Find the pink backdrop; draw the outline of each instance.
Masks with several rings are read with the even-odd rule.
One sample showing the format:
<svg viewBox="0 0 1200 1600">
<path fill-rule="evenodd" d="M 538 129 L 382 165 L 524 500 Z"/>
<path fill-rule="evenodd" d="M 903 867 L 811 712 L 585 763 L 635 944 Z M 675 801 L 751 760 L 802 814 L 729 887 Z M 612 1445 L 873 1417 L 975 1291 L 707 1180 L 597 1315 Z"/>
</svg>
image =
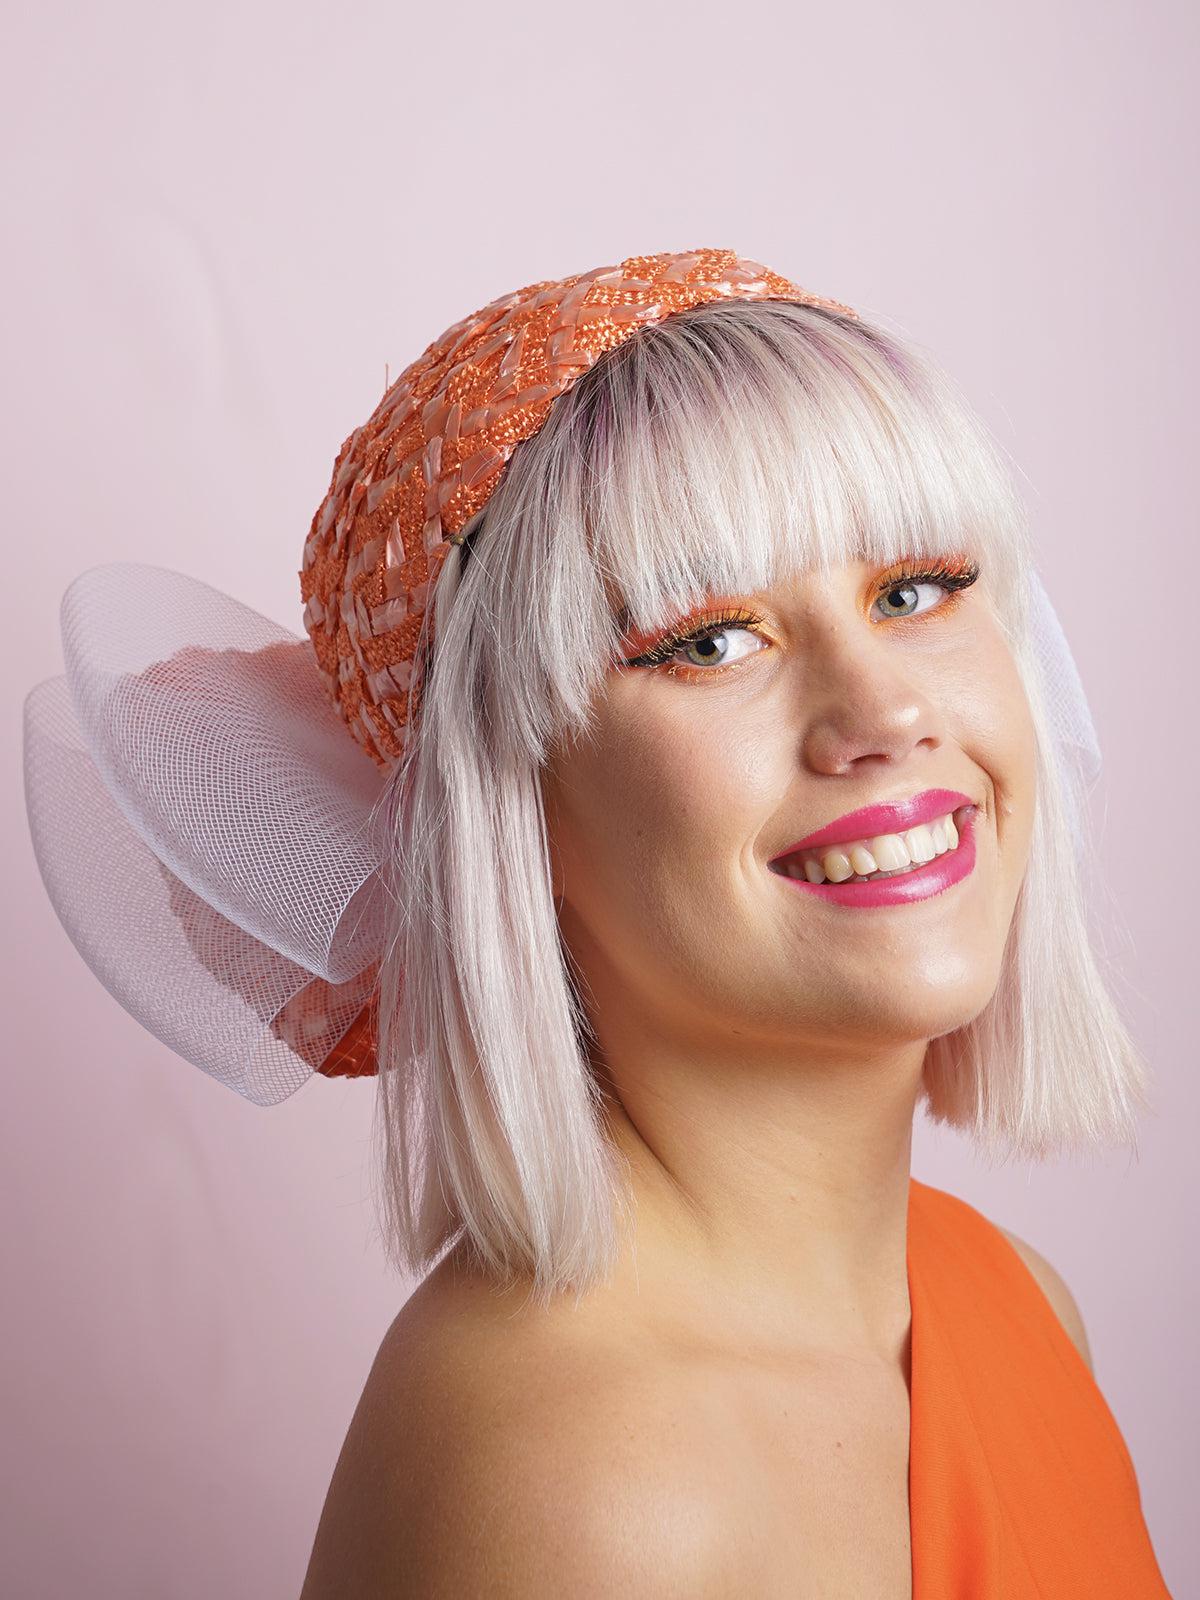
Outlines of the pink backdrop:
<svg viewBox="0 0 1200 1600">
<path fill-rule="evenodd" d="M 728 245 L 885 320 L 934 351 L 963 385 L 1022 471 L 1048 582 L 1088 686 L 1108 764 L 1094 801 L 1105 875 L 1096 897 L 1123 1003 L 1156 1073 L 1138 1156 L 987 1173 L 959 1138 L 918 1128 L 915 1174 L 965 1197 L 1049 1256 L 1082 1306 L 1100 1383 L 1130 1444 L 1160 1565 L 1177 1595 L 1196 1586 L 1196 1136 L 1200 1123 L 1191 911 L 1198 893 L 1189 802 L 1197 794 L 1194 572 L 1196 8 L 1171 3 L 793 6 L 703 16 L 652 0 L 635 8 L 425 8 L 267 3 L 121 4 L 9 9 L 3 87 L 8 342 L 4 440 L 11 601 L 2 635 L 7 729 L 9 1088 L 3 1123 L 3 1413 L 0 1590 L 9 1597 L 288 1597 L 298 1591 L 331 1470 L 378 1341 L 408 1289 L 387 1276 L 373 1231 L 365 1165 L 373 1086 L 315 1081 L 282 1107 L 260 1111 L 179 1061 L 123 1014 L 76 956 L 45 899 L 27 838 L 20 778 L 20 703 L 30 685 L 61 670 L 56 606 L 73 574 L 102 559 L 159 561 L 215 583 L 300 633 L 300 546 L 341 442 L 401 368 L 450 322 L 506 289 L 646 251 Z"/>
</svg>

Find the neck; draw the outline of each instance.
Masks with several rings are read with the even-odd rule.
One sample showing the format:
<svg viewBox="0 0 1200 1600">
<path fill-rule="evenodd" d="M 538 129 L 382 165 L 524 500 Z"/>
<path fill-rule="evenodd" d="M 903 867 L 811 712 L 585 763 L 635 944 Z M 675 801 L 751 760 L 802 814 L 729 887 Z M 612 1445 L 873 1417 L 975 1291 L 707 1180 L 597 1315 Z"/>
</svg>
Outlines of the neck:
<svg viewBox="0 0 1200 1600">
<path fill-rule="evenodd" d="M 912 1126 L 925 1050 L 923 1040 L 869 1053 L 832 1047 L 809 1057 L 792 1050 L 783 1058 L 730 1059 L 718 1048 L 705 1053 L 694 1039 L 676 1051 L 657 1042 L 651 1055 L 614 1052 L 608 1039 L 596 1071 L 606 1091 L 606 1131 L 627 1163 L 632 1211 L 614 1286 L 628 1288 L 643 1307 L 738 1348 L 871 1355 L 905 1364 L 910 1324 L 906 1250 Z"/>
</svg>

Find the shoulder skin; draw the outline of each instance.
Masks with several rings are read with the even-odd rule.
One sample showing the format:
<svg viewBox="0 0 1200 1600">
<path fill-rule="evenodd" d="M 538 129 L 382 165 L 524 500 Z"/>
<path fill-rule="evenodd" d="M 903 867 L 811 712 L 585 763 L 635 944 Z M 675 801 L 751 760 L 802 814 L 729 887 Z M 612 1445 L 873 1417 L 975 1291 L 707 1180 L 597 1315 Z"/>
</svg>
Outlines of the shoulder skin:
<svg viewBox="0 0 1200 1600">
<path fill-rule="evenodd" d="M 1092 1357 L 1084 1323 L 1078 1307 L 1065 1282 L 1052 1265 L 1030 1245 L 1008 1230 L 1001 1227 L 999 1231 L 1009 1240 L 1037 1281 L 1090 1371 L 1094 1372 Z"/>
<path fill-rule="evenodd" d="M 573 1339 L 559 1318 L 511 1318 L 496 1299 L 478 1315 L 459 1298 L 418 1292 L 392 1323 L 376 1357 L 333 1474 L 300 1600 L 458 1600 L 475 1595 L 516 1600 L 600 1600 L 630 1593 L 648 1600 L 734 1600 L 739 1588 L 720 1498 L 688 1443 L 688 1421 L 655 1391 L 649 1373 L 592 1341 Z"/>
</svg>

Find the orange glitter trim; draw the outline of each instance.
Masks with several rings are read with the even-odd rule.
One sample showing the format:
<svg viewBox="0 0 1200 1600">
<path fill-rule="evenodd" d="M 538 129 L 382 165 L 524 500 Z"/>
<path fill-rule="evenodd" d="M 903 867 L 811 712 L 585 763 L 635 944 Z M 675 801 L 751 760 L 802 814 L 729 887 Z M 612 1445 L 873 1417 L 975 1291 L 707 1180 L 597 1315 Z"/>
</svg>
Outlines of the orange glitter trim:
<svg viewBox="0 0 1200 1600">
<path fill-rule="evenodd" d="M 812 293 L 758 263 L 719 248 L 633 257 L 560 280 L 538 282 L 501 297 L 452 326 L 395 379 L 369 419 L 345 440 L 335 462 L 329 489 L 312 519 L 299 576 L 306 628 L 331 696 L 353 736 L 384 770 L 400 759 L 422 687 L 416 647 L 432 588 L 453 536 L 486 505 L 514 448 L 544 423 L 550 404 L 601 356 L 643 327 L 701 303 L 730 298 L 791 300 L 858 317 L 850 306 Z"/>
</svg>

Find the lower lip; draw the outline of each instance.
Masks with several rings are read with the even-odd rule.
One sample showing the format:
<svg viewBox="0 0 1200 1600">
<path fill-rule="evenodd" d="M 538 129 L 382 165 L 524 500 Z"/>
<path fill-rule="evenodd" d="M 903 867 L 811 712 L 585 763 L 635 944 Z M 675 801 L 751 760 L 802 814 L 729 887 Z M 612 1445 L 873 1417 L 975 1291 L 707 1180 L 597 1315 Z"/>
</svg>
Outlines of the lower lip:
<svg viewBox="0 0 1200 1600">
<path fill-rule="evenodd" d="M 975 861 L 974 821 L 978 807 L 971 807 L 958 825 L 959 843 L 955 848 L 911 871 L 898 876 L 856 883 L 852 882 L 812 884 L 805 877 L 793 878 L 783 874 L 776 874 L 786 886 L 843 906 L 869 908 L 904 904 L 929 898 L 938 894 L 965 878 L 973 871 Z"/>
</svg>

